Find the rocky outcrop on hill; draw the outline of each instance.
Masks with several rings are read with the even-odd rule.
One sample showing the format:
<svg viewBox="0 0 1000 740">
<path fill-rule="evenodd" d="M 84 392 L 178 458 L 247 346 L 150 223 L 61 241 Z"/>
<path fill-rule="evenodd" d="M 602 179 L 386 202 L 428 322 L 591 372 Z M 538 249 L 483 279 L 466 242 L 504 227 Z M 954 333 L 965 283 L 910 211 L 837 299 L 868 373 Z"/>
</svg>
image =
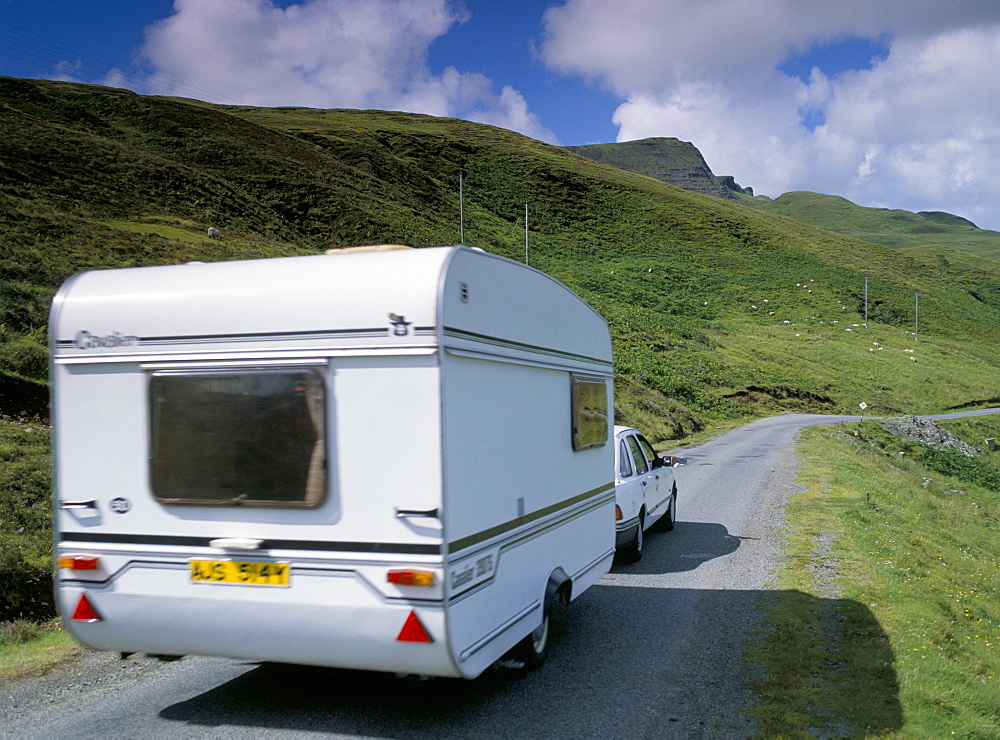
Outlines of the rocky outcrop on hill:
<svg viewBox="0 0 1000 740">
<path fill-rule="evenodd" d="M 716 176 L 711 170 L 700 152 L 693 144 L 673 138 L 650 138 L 641 140 L 621 143 L 565 147 L 569 150 L 593 160 L 628 171 L 645 175 L 693 192 L 729 200 L 739 200 L 737 194 L 753 195 L 752 189 L 740 187 L 732 176 Z"/>
<path fill-rule="evenodd" d="M 754 195 L 752 187 L 743 187 L 738 184 L 733 176 L 729 175 L 716 176 L 716 178 L 719 182 L 728 192 L 745 194 L 750 196 Z"/>
<path fill-rule="evenodd" d="M 980 450 L 964 442 L 931 420 L 927 419 L 921 419 L 911 416 L 907 416 L 902 419 L 887 421 L 882 424 L 883 429 L 905 440 L 917 442 L 943 451 L 953 448 L 965 455 L 973 458 L 980 454 Z"/>
<path fill-rule="evenodd" d="M 745 389 L 723 396 L 729 400 L 744 399 L 755 400 L 756 396 L 764 395 L 779 401 L 792 400 L 812 403 L 833 404 L 835 400 L 827 395 L 782 385 L 771 387 L 766 387 L 751 385 Z"/>
</svg>

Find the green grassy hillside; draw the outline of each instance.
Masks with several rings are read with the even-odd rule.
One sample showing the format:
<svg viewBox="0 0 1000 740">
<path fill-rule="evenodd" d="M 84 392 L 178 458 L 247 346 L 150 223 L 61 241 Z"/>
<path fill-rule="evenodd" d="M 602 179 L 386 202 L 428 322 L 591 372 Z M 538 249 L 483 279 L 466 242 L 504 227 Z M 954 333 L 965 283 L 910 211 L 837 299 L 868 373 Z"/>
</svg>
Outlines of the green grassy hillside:
<svg viewBox="0 0 1000 740">
<path fill-rule="evenodd" d="M 465 243 L 516 259 L 524 259 L 524 203 L 530 207 L 530 262 L 577 291 L 608 318 L 616 344 L 618 421 L 643 425 L 656 440 L 681 438 L 713 425 L 785 409 L 851 413 L 862 399 L 877 413 L 924 413 L 997 402 L 1000 392 L 1000 266 L 984 261 L 971 270 L 957 258 L 931 259 L 855 240 L 752 208 L 690 193 L 497 128 L 450 119 L 373 111 L 227 107 L 75 84 L 0 78 L 0 373 L 0 413 L 35 411 L 45 383 L 45 324 L 49 300 L 63 279 L 83 269 L 313 253 L 334 247 L 390 242 L 427 246 L 459 242 L 459 172 L 464 174 Z M 869 329 L 863 324 L 865 275 L 869 278 Z M 919 297 L 919 343 L 912 337 L 916 292 Z M 221 228 L 223 240 L 208 239 L 208 226 Z"/>
<path fill-rule="evenodd" d="M 992 259 L 1000 259 L 1000 232 L 977 228 L 971 221 L 943 212 L 912 212 L 859 206 L 841 197 L 801 191 L 784 194 L 773 200 L 761 197 L 743 200 L 749 204 L 766 212 L 785 216 L 851 237 L 896 248 L 937 247 L 957 250 Z"/>
</svg>

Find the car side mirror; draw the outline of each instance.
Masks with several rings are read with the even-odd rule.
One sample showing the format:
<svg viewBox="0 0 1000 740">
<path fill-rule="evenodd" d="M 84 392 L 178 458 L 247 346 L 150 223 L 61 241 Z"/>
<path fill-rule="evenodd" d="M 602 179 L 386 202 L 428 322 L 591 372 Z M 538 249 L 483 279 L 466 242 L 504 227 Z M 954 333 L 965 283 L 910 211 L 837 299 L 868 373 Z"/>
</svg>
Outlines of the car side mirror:
<svg viewBox="0 0 1000 740">
<path fill-rule="evenodd" d="M 681 465 L 685 465 L 687 461 L 685 457 L 682 457 L 670 455 L 664 455 L 662 459 L 665 465 L 672 467 L 676 467 Z"/>
</svg>

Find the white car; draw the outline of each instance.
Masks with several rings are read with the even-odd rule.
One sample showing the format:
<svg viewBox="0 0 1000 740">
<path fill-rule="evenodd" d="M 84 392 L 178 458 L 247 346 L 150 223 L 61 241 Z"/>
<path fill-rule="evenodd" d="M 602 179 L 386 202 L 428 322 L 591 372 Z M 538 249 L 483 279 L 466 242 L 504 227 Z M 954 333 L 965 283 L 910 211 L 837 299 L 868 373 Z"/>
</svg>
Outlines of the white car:
<svg viewBox="0 0 1000 740">
<path fill-rule="evenodd" d="M 658 456 L 643 435 L 632 427 L 615 426 L 616 547 L 620 561 L 636 563 L 642 556 L 645 531 L 655 528 L 661 531 L 672 531 L 676 520 L 677 490 L 674 468 L 685 461 L 681 458 Z"/>
</svg>

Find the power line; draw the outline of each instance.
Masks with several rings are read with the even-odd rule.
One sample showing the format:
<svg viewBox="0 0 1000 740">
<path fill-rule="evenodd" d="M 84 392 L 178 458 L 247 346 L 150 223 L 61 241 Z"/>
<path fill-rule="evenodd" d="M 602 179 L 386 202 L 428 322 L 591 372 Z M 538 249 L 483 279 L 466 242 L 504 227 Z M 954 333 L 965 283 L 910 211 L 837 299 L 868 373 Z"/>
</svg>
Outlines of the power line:
<svg viewBox="0 0 1000 740">
<path fill-rule="evenodd" d="M 117 71 L 131 90 L 141 94 L 180 96 L 237 105 L 248 105 L 248 103 L 202 88 L 181 82 L 162 72 L 136 72 L 134 65 L 125 64 L 96 52 L 74 46 L 15 25 L 0 21 L 0 54 L 39 68 L 40 76 L 57 76 L 86 84 L 102 84 L 112 70 Z"/>
</svg>

